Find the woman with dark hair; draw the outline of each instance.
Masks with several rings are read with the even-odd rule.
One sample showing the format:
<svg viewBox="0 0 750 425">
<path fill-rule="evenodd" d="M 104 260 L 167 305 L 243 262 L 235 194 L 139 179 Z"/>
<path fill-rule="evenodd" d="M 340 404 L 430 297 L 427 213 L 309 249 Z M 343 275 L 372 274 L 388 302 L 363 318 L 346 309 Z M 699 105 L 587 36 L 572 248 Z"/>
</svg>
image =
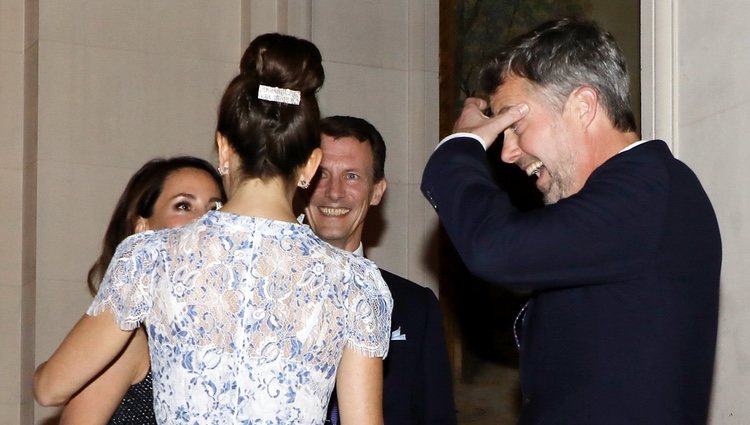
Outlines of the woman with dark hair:
<svg viewBox="0 0 750 425">
<path fill-rule="evenodd" d="M 147 324 L 154 385 L 154 405 L 158 423 L 321 424 L 336 379 L 341 417 L 345 423 L 382 424 L 382 359 L 388 351 L 392 299 L 375 263 L 323 243 L 308 226 L 297 222 L 291 204 L 297 188 L 307 189 L 321 160 L 317 93 L 324 80 L 320 51 L 310 42 L 286 35 L 266 34 L 254 39 L 242 60 L 243 72 L 230 82 L 220 103 L 216 137 L 219 165 L 230 198 L 225 206 L 182 228 L 139 234 L 123 241 L 113 258 L 94 303 L 46 364 L 39 366 L 34 378 L 37 400 L 54 401 L 67 398 L 113 358 L 129 338 L 132 329 Z M 87 352 L 87 363 L 75 362 L 76 353 Z"/>
<path fill-rule="evenodd" d="M 104 236 L 100 255 L 89 271 L 87 281 L 90 292 L 95 296 L 102 278 L 119 243 L 130 235 L 143 231 L 177 227 L 192 222 L 210 210 L 219 207 L 226 199 L 220 175 L 212 165 L 203 159 L 186 156 L 164 159 L 153 159 L 142 166 L 130 179 L 117 203 Z M 150 366 L 146 333 L 143 327 L 138 327 L 126 347 L 113 363 L 72 398 L 63 409 L 59 425 L 74 424 L 136 424 L 140 425 L 155 424 Z"/>
</svg>

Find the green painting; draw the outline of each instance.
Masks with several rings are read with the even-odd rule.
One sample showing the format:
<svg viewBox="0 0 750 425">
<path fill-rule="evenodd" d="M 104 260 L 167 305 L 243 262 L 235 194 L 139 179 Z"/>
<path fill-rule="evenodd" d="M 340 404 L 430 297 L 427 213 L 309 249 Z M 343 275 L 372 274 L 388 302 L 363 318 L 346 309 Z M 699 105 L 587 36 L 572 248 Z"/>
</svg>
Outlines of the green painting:
<svg viewBox="0 0 750 425">
<path fill-rule="evenodd" d="M 477 78 L 482 66 L 493 56 L 497 49 L 504 45 L 511 39 L 548 20 L 564 16 L 589 16 L 592 10 L 592 6 L 590 0 L 455 0 L 456 37 L 455 41 L 456 75 L 457 100 L 459 107 L 464 98 L 477 95 Z"/>
</svg>

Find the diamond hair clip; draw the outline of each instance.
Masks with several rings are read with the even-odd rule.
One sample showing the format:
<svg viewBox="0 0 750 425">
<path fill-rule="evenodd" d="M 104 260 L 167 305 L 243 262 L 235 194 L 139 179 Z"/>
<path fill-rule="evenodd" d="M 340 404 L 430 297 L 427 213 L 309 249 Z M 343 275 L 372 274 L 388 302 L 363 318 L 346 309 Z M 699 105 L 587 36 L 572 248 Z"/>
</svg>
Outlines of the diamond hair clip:
<svg viewBox="0 0 750 425">
<path fill-rule="evenodd" d="M 301 97 L 299 91 L 263 85 L 259 85 L 258 92 L 258 99 L 265 100 L 294 105 L 299 105 Z"/>
</svg>

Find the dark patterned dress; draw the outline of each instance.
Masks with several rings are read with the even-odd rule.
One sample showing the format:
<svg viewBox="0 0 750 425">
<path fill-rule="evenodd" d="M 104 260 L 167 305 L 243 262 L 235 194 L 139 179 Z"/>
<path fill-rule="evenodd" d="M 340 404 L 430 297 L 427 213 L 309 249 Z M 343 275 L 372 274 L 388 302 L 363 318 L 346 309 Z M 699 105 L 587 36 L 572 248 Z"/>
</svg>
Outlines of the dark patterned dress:
<svg viewBox="0 0 750 425">
<path fill-rule="evenodd" d="M 153 403 L 153 395 L 151 370 L 150 369 L 144 379 L 129 388 L 122 401 L 110 420 L 108 425 L 156 425 Z"/>
</svg>

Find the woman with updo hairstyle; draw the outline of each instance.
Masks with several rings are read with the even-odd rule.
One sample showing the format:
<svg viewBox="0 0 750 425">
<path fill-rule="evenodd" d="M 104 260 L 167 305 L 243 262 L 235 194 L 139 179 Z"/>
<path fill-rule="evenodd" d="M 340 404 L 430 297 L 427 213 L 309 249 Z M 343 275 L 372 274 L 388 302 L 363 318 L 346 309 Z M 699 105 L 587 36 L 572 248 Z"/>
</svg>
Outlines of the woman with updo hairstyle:
<svg viewBox="0 0 750 425">
<path fill-rule="evenodd" d="M 242 60 L 242 72 L 230 82 L 220 102 L 216 135 L 219 166 L 229 199 L 220 211 L 212 211 L 182 228 L 140 233 L 125 240 L 117 249 L 92 305 L 47 363 L 40 366 L 34 376 L 37 399 L 67 399 L 112 360 L 142 322 L 148 331 L 157 422 L 174 424 L 321 424 L 336 380 L 341 423 L 382 424 L 382 359 L 388 351 L 392 299 L 375 263 L 320 241 L 308 226 L 297 222 L 291 204 L 296 190 L 307 190 L 321 159 L 318 128 L 319 112 L 316 95 L 324 80 L 320 52 L 311 42 L 287 35 L 265 34 L 253 40 Z M 76 353 L 86 352 L 86 362 L 75 360 Z"/>
</svg>

